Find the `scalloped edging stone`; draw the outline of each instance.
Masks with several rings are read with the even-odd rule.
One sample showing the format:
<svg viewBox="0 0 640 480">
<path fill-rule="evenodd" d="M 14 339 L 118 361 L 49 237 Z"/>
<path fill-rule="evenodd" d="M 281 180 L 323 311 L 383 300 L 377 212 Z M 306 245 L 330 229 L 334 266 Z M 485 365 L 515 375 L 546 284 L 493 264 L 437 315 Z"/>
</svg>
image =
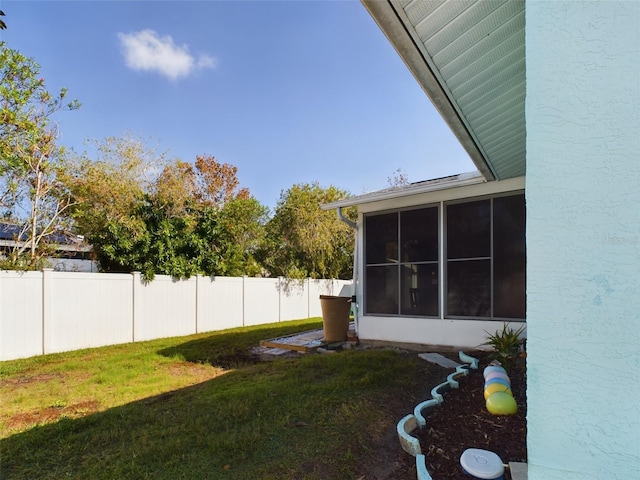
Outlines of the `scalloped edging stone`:
<svg viewBox="0 0 640 480">
<path fill-rule="evenodd" d="M 426 465 L 426 458 L 424 454 L 420 454 L 416 456 L 416 460 L 417 480 L 433 480 L 428 471 Z"/>
<path fill-rule="evenodd" d="M 456 368 L 456 371 L 447 376 L 447 380 L 449 384 L 450 384 L 452 388 L 459 388 L 459 383 L 454 379 L 459 376 L 467 376 L 469 373 L 469 368 L 465 365 Z"/>
<path fill-rule="evenodd" d="M 465 354 L 464 352 L 460 351 L 459 354 L 459 358 L 462 362 L 467 363 L 469 364 L 471 369 L 477 370 L 478 368 L 479 363 L 479 359 L 470 356 Z"/>
<path fill-rule="evenodd" d="M 422 412 L 425 410 L 429 411 L 436 406 L 443 403 L 443 397 L 439 392 L 440 388 L 446 388 L 447 390 L 453 388 L 458 388 L 460 384 L 454 379 L 459 376 L 467 376 L 469 371 L 467 365 L 457 366 L 455 373 L 454 372 L 447 376 L 447 381 L 434 388 L 431 393 L 433 398 L 419 403 L 414 409 L 414 415 L 418 423 L 418 427 L 423 428 L 426 424 L 426 420 Z"/>
<path fill-rule="evenodd" d="M 399 421 L 397 425 L 397 431 L 402 449 L 406 452 L 415 457 L 421 453 L 420 443 L 418 439 L 409 433 L 417 428 L 417 422 L 415 417 L 413 414 L 409 414 Z"/>
<path fill-rule="evenodd" d="M 444 398 L 442 394 L 453 388 L 458 388 L 460 384 L 454 379 L 459 376 L 466 376 L 469 372 L 469 368 L 474 369 L 478 369 L 478 359 L 465 354 L 460 350 L 459 355 L 460 360 L 469 365 L 462 365 L 457 367 L 455 372 L 448 375 L 446 381 L 438 385 L 431 390 L 432 399 L 421 402 L 414 407 L 414 413 L 407 415 L 400 420 L 397 425 L 397 431 L 400 443 L 403 450 L 416 458 L 417 480 L 433 480 L 426 467 L 426 457 L 422 454 L 419 440 L 411 434 L 416 428 L 423 429 L 426 425 L 426 420 L 422 412 L 425 410 L 429 411 L 444 402 Z"/>
<path fill-rule="evenodd" d="M 430 399 L 432 400 L 427 400 L 418 404 L 414 409 L 414 415 L 417 421 L 418 427 L 422 429 L 426 424 L 426 420 L 422 412 L 425 410 L 429 411 L 433 408 L 441 403 L 441 402 L 436 399 Z"/>
</svg>

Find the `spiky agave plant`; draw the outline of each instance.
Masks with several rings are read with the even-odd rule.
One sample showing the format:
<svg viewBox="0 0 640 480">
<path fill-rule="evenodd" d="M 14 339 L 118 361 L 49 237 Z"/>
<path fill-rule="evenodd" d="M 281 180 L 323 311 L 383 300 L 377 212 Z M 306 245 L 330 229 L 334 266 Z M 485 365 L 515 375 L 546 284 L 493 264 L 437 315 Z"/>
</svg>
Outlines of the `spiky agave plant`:
<svg viewBox="0 0 640 480">
<path fill-rule="evenodd" d="M 523 344 L 525 340 L 521 336 L 527 326 L 523 324 L 515 330 L 506 323 L 503 323 L 502 331 L 498 330 L 493 334 L 487 333 L 487 340 L 483 345 L 491 346 L 493 349 L 492 356 L 499 361 L 506 367 L 512 362 L 515 357 L 519 354 L 520 348 Z"/>
</svg>

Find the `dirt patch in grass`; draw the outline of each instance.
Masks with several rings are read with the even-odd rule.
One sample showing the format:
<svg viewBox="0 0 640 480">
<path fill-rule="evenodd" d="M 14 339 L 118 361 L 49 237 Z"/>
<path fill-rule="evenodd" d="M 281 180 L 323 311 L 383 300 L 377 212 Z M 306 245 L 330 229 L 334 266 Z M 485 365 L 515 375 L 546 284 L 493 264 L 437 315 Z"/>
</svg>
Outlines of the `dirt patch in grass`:
<svg viewBox="0 0 640 480">
<path fill-rule="evenodd" d="M 169 374 L 176 377 L 180 377 L 188 374 L 193 379 L 193 383 L 200 383 L 214 378 L 227 372 L 228 371 L 221 368 L 213 367 L 209 365 L 192 363 L 185 361 L 184 362 L 174 363 L 169 365 L 168 370 Z"/>
<path fill-rule="evenodd" d="M 94 400 L 87 400 L 69 405 L 54 405 L 40 410 L 20 413 L 9 418 L 3 421 L 10 430 L 22 430 L 34 426 L 53 422 L 63 418 L 77 418 L 85 416 L 100 410 L 100 405 L 98 401 Z"/>
<path fill-rule="evenodd" d="M 39 374 L 30 376 L 26 375 L 14 378 L 0 380 L 0 388 L 9 385 L 15 386 L 13 385 L 23 386 L 36 383 L 42 383 L 61 378 L 64 376 L 60 373 L 49 373 L 45 374 Z"/>
</svg>

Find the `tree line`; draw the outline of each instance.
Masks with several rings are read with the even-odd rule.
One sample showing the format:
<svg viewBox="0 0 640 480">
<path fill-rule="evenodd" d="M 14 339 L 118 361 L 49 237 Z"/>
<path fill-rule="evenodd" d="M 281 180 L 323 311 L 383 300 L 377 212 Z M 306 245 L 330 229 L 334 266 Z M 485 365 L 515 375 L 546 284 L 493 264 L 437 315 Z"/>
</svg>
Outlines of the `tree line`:
<svg viewBox="0 0 640 480">
<path fill-rule="evenodd" d="M 0 254 L 0 269 L 41 269 L 55 248 L 55 233 L 65 232 L 84 236 L 103 272 L 140 272 L 149 281 L 158 273 L 185 279 L 193 275 L 256 276 L 284 276 L 292 278 L 350 278 L 355 235 L 333 212 L 321 211 L 320 204 L 344 198 L 349 193 L 333 186 L 323 187 L 314 182 L 294 185 L 282 193 L 273 212 L 259 202 L 248 189 L 241 187 L 235 166 L 219 162 L 213 155 L 199 155 L 193 161 L 169 160 L 143 140 L 131 134 L 94 141 L 95 153 L 76 154 L 58 145 L 59 131 L 53 117 L 59 112 L 76 110 L 82 106 L 78 100 L 70 100 L 66 88 L 54 93 L 48 92 L 37 62 L 0 42 L 0 221 L 15 227 L 15 243 Z M 347 211 L 353 220 L 355 211 Z"/>
</svg>

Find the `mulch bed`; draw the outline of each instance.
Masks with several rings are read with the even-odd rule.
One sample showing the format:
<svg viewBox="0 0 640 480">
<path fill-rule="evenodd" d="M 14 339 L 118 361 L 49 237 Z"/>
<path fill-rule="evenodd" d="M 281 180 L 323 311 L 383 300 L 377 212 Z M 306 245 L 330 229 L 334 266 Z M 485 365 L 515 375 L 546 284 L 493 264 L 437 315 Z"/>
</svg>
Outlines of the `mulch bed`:
<svg viewBox="0 0 640 480">
<path fill-rule="evenodd" d="M 507 369 L 511 382 L 513 394 L 518 406 L 518 411 L 515 415 L 497 416 L 489 413 L 486 408 L 483 392 L 484 383 L 483 370 L 491 360 L 484 352 L 473 354 L 481 360 L 478 370 L 472 370 L 468 376 L 460 376 L 456 378 L 460 385 L 459 389 L 453 389 L 444 394 L 444 404 L 433 409 L 425 415 L 427 424 L 424 430 L 416 435 L 420 440 L 429 473 L 436 480 L 466 480 L 470 478 L 461 469 L 459 460 L 464 450 L 472 447 L 491 451 L 497 454 L 505 464 L 512 462 L 526 462 L 526 359 L 521 357 L 516 359 Z M 504 479 L 511 480 L 507 469 Z"/>
</svg>

